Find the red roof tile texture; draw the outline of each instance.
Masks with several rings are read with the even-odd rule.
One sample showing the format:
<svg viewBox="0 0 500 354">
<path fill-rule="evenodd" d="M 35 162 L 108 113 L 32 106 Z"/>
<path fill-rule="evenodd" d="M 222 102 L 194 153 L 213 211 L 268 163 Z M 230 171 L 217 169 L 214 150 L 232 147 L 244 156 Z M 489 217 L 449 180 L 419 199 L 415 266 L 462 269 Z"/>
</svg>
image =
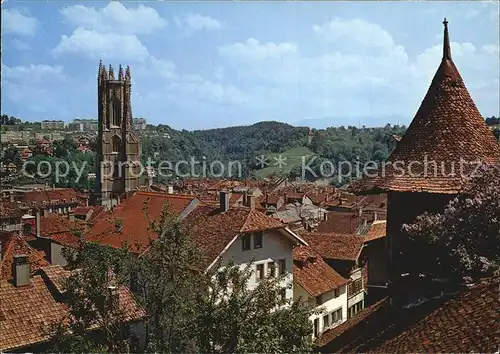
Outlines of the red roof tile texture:
<svg viewBox="0 0 500 354">
<path fill-rule="evenodd" d="M 41 269 L 41 275 L 32 276 L 29 286 L 16 287 L 11 283 L 7 281 L 0 282 L 0 326 L 1 330 L 0 337 L 0 351 L 19 349 L 49 340 L 46 331 L 52 323 L 64 321 L 69 315 L 68 307 L 65 303 L 60 301 L 63 281 L 70 273 L 59 266 L 49 266 Z M 138 305 L 128 287 L 120 286 L 118 291 L 119 295 L 119 303 L 127 322 L 141 319 L 145 314 L 144 310 Z M 50 288 L 49 284 L 54 285 L 55 291 Z"/>
<path fill-rule="evenodd" d="M 321 255 L 321 256 L 326 259 L 347 260 L 356 261 L 363 247 L 363 242 L 364 238 L 360 236 L 330 233 L 309 232 L 299 233 L 311 247 Z"/>
<path fill-rule="evenodd" d="M 477 285 L 444 302 L 440 300 L 433 300 L 413 308 L 397 310 L 389 305 L 388 301 L 384 300 L 362 311 L 356 316 L 345 323 L 324 333 L 317 342 L 324 352 L 362 353 L 453 353 L 475 352 L 490 353 L 498 351 L 499 343 L 498 329 L 500 301 L 498 294 L 500 279 L 497 277 L 488 279 Z"/>
<path fill-rule="evenodd" d="M 101 211 L 94 218 L 94 214 L 89 222 L 93 223 L 90 230 L 86 235 L 86 239 L 90 241 L 96 242 L 118 248 L 122 247 L 126 242 L 133 252 L 142 253 L 158 235 L 154 234 L 150 228 L 151 222 L 159 218 L 165 204 L 168 203 L 170 213 L 175 216 L 180 216 L 191 204 L 194 205 L 197 200 L 194 196 L 189 196 L 173 194 L 167 194 L 148 192 L 137 192 L 132 196 L 124 200 L 110 212 Z M 146 205 L 147 215 L 144 209 Z"/>
<path fill-rule="evenodd" d="M 388 160 L 392 163 L 400 162 L 405 170 L 403 175 L 394 167 L 387 168 L 385 172 L 379 171 L 376 177 L 365 178 L 352 184 L 351 190 L 358 193 L 366 193 L 377 190 L 439 193 L 446 194 L 457 194 L 463 189 L 464 177 L 459 168 L 461 160 L 471 162 L 480 161 L 491 164 L 500 164 L 500 146 L 492 132 L 487 126 L 470 95 L 451 57 L 451 50 L 447 50 L 448 55 L 444 56 L 427 92 L 412 122 Z M 444 48 L 449 48 L 448 28 L 445 24 Z M 435 161 L 437 168 L 436 174 L 430 161 Z M 453 165 L 455 168 L 455 177 L 449 174 Z M 413 174 L 409 170 L 411 161 L 419 163 L 411 166 Z M 469 168 L 465 169 L 465 174 L 472 172 Z M 427 164 L 427 173 L 423 166 Z M 445 166 L 443 171 L 441 164 Z"/>
<path fill-rule="evenodd" d="M 327 220 L 323 221 L 319 223 L 316 229 L 318 232 L 325 233 L 333 233 L 350 234 L 355 232 L 359 226 L 363 224 L 366 217 L 368 223 L 373 220 L 373 215 L 369 215 L 360 217 L 358 213 L 348 212 L 340 212 L 334 211 L 327 214 Z"/>
<path fill-rule="evenodd" d="M 293 273 L 294 279 L 303 289 L 309 293 L 311 297 L 315 297 L 338 288 L 348 283 L 348 280 L 344 278 L 328 265 L 319 254 L 310 247 L 306 246 L 296 246 L 293 251 Z"/>
<path fill-rule="evenodd" d="M 42 267 L 50 265 L 44 253 L 31 247 L 25 239 L 21 236 L 13 234 L 3 234 L 0 240 L 2 244 L 2 255 L 0 265 L 1 272 L 0 277 L 3 280 L 13 279 L 13 271 L 12 267 L 15 255 L 24 255 L 28 256 L 28 262 L 30 266 L 30 273 L 32 274 Z"/>
<path fill-rule="evenodd" d="M 24 213 L 22 211 L 19 207 L 17 203 L 1 200 L 0 203 L 0 219 L 17 218 L 18 218 L 22 217 Z"/>
<path fill-rule="evenodd" d="M 242 207 L 234 207 L 224 212 L 211 206 L 199 206 L 186 217 L 183 222 L 189 232 L 195 243 L 199 248 L 204 258 L 204 265 L 208 267 L 220 254 L 236 235 L 244 233 L 283 228 L 286 226 L 274 218 L 264 215 L 263 213 L 253 209 Z"/>
<path fill-rule="evenodd" d="M 80 240 L 78 234 L 83 235 L 87 228 L 85 222 L 78 220 L 72 221 L 62 215 L 54 213 L 49 213 L 47 216 L 40 218 L 40 237 L 48 238 L 64 246 L 75 248 L 79 246 Z"/>
<path fill-rule="evenodd" d="M 69 203 L 78 203 L 77 199 L 77 194 L 75 190 L 68 188 L 58 188 L 56 189 L 52 189 L 31 191 L 24 193 L 23 197 L 23 201 L 30 204 L 27 206 L 34 206 L 38 207 L 47 206 L 51 204 L 51 202 L 58 201 L 57 204 Z M 42 203 L 45 202 L 46 204 Z M 32 204 L 35 203 L 35 205 Z"/>
<path fill-rule="evenodd" d="M 377 239 L 384 238 L 386 235 L 386 222 L 385 220 L 383 221 L 378 221 L 373 223 L 364 239 L 364 242 L 369 242 Z"/>
</svg>

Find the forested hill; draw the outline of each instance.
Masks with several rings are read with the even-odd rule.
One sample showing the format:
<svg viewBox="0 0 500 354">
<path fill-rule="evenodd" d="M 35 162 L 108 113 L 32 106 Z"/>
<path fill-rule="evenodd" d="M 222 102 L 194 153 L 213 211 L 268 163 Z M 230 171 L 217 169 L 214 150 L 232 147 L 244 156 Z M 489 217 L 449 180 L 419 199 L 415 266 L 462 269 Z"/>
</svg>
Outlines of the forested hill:
<svg viewBox="0 0 500 354">
<path fill-rule="evenodd" d="M 251 176 L 264 177 L 270 174 L 285 174 L 290 173 L 295 164 L 300 161 L 300 156 L 294 155 L 318 155 L 317 164 L 326 159 L 333 161 L 345 160 L 352 161 L 358 159 L 362 161 L 372 160 L 383 161 L 395 146 L 393 135 L 402 135 L 405 130 L 405 126 L 395 126 L 387 125 L 381 128 L 336 127 L 318 130 L 314 128 L 309 142 L 309 127 L 295 127 L 288 124 L 277 122 L 261 122 L 254 125 L 195 131 L 178 131 L 164 125 L 152 127 L 141 137 L 143 158 L 154 156 L 156 161 L 165 159 L 171 161 L 185 160 L 193 157 L 198 160 L 205 157 L 207 162 L 216 160 L 223 161 L 232 161 L 237 160 L 241 162 L 247 175 Z M 274 156 L 278 154 L 285 154 L 290 164 L 280 170 L 268 167 L 261 171 L 256 159 L 259 155 Z"/>
</svg>

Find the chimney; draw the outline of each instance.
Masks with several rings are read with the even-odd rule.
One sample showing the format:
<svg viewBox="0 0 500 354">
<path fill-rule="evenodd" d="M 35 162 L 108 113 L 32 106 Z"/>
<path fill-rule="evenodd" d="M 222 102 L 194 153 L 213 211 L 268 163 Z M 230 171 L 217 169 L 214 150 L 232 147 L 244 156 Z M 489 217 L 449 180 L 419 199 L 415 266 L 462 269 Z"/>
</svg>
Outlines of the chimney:
<svg viewBox="0 0 500 354">
<path fill-rule="evenodd" d="M 69 221 L 70 221 L 74 222 L 75 220 L 75 216 L 73 211 L 71 211 L 68 213 L 68 217 Z"/>
<path fill-rule="evenodd" d="M 24 254 L 20 255 L 14 255 L 13 270 L 14 281 L 14 285 L 17 287 L 29 285 L 30 281 L 30 269 L 28 261 L 28 256 Z"/>
<path fill-rule="evenodd" d="M 219 197 L 220 207 L 220 211 L 223 212 L 227 211 L 229 208 L 230 193 L 228 191 L 224 190 L 219 192 L 220 198 Z"/>
<path fill-rule="evenodd" d="M 43 217 L 47 217 L 49 213 L 48 209 L 46 207 L 43 211 Z"/>
<path fill-rule="evenodd" d="M 374 221 L 377 221 L 378 219 L 378 214 L 376 210 L 374 212 Z"/>
<path fill-rule="evenodd" d="M 327 221 L 328 219 L 328 214 L 329 213 L 325 212 L 323 214 L 323 221 Z"/>
<path fill-rule="evenodd" d="M 167 188 L 167 194 L 173 194 L 173 187 L 172 185 L 168 185 Z"/>
<path fill-rule="evenodd" d="M 40 218 L 41 220 L 40 209 L 37 209 L 36 212 L 36 237 L 39 238 L 41 233 Z"/>
<path fill-rule="evenodd" d="M 111 306 L 115 306 L 118 305 L 119 298 L 119 294 L 117 286 L 108 286 L 108 297 Z"/>
<path fill-rule="evenodd" d="M 363 209 L 361 206 L 359 209 L 359 216 L 361 217 L 363 213 Z"/>
</svg>

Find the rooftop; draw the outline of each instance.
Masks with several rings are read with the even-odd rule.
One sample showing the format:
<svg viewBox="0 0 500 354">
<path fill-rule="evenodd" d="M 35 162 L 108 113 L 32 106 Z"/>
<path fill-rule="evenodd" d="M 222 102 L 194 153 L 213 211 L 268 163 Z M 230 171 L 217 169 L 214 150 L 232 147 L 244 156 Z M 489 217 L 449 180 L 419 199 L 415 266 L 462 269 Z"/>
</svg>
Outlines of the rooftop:
<svg viewBox="0 0 500 354">
<path fill-rule="evenodd" d="M 380 172 L 374 177 L 367 177 L 352 184 L 351 190 L 358 193 L 368 193 L 378 191 L 398 191 L 438 193 L 443 194 L 457 194 L 463 189 L 464 177 L 472 167 L 464 167 L 465 173 L 450 175 L 453 167 L 458 172 L 462 161 L 471 163 L 479 160 L 485 163 L 500 164 L 500 147 L 493 133 L 487 126 L 470 95 L 452 59 L 447 20 L 444 24 L 443 57 L 429 88 L 412 122 L 388 159 L 390 163 L 403 162 L 409 168 L 409 163 L 417 161 L 420 165 L 412 164 L 412 171 L 407 171 L 403 174 L 392 166 L 386 168 L 385 173 Z M 433 166 L 438 166 L 436 174 Z"/>
<path fill-rule="evenodd" d="M 498 351 L 498 328 L 500 300 L 498 296 L 499 277 L 486 279 L 472 287 L 450 298 L 435 299 L 421 305 L 406 309 L 397 309 L 390 306 L 389 302 L 385 299 L 363 310 L 352 319 L 324 333 L 317 341 L 323 352 L 404 353 L 415 352 L 426 353 L 477 352 L 485 353 Z"/>
<path fill-rule="evenodd" d="M 310 247 L 306 246 L 299 246 L 294 248 L 293 253 L 293 273 L 294 279 L 303 289 L 309 293 L 311 297 L 315 297 L 338 288 L 348 283 L 348 280 L 344 278 L 328 265 L 319 254 Z"/>
<path fill-rule="evenodd" d="M 89 222 L 92 223 L 90 231 L 86 234 L 87 240 L 109 245 L 113 247 L 120 248 L 126 243 L 131 247 L 131 251 L 139 253 L 143 252 L 149 245 L 151 241 L 159 236 L 155 234 L 150 229 L 151 222 L 159 218 L 166 202 L 168 204 L 170 213 L 181 218 L 190 212 L 198 203 L 197 199 L 193 196 L 189 195 L 167 194 L 148 192 L 138 192 L 124 200 L 111 211 L 107 211 L 95 212 Z"/>
<path fill-rule="evenodd" d="M 324 259 L 345 260 L 356 261 L 358 258 L 363 246 L 364 237 L 353 235 L 339 234 L 333 233 L 305 232 L 300 234 L 308 243 L 311 247 L 321 255 Z"/>
</svg>

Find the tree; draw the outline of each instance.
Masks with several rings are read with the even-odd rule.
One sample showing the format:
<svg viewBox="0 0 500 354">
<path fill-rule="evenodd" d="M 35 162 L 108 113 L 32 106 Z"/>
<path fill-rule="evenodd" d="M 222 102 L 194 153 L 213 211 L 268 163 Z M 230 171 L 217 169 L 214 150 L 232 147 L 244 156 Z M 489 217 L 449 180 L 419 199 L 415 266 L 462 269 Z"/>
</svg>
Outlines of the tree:
<svg viewBox="0 0 500 354">
<path fill-rule="evenodd" d="M 426 213 L 417 218 L 416 222 L 411 225 L 404 225 L 404 229 L 409 235 L 414 247 L 420 249 L 419 254 L 426 254 L 426 261 L 413 264 L 415 272 L 426 275 L 430 278 L 445 278 L 460 282 L 464 281 L 469 282 L 481 277 L 490 275 L 498 271 L 500 263 L 500 172 L 497 166 L 482 166 L 480 170 L 470 178 L 465 192 L 450 202 L 443 213 L 433 215 Z"/>
<path fill-rule="evenodd" d="M 212 353 L 303 353 L 312 351 L 312 327 L 308 317 L 312 314 L 310 309 L 300 302 L 291 302 L 283 296 L 287 287 L 277 278 L 266 279 L 258 283 L 255 289 L 250 289 L 246 286 L 253 275 L 253 264 L 249 264 L 242 269 L 230 261 L 227 266 L 216 268 L 208 274 L 210 291 L 198 293 L 196 302 L 198 317 L 195 336 L 199 352 Z"/>
<path fill-rule="evenodd" d="M 67 293 L 70 297 L 69 305 L 74 319 L 70 322 L 57 327 L 55 349 L 60 352 L 96 352 L 103 351 L 128 352 L 127 332 L 122 319 L 107 306 L 102 296 L 109 268 L 123 284 L 129 284 L 146 311 L 146 340 L 148 352 L 183 353 L 263 352 L 274 353 L 309 352 L 312 348 L 312 325 L 309 320 L 311 312 L 302 302 L 289 303 L 281 297 L 284 287 L 279 278 L 264 280 L 254 289 L 248 289 L 247 284 L 252 274 L 252 264 L 243 269 L 233 263 L 207 271 L 205 261 L 195 245 L 188 229 L 170 213 L 167 204 L 158 219 L 151 221 L 151 230 L 158 236 L 140 256 L 130 253 L 137 245 L 126 245 L 119 250 L 84 242 L 79 251 L 68 257 L 72 269 L 82 269 L 67 282 Z M 105 330 L 103 336 L 97 339 L 86 331 L 90 322 L 97 318 Z"/>
<path fill-rule="evenodd" d="M 79 248 L 75 250 L 66 249 L 64 252 L 65 258 L 69 260 L 70 275 L 63 282 L 69 313 L 62 321 L 51 325 L 49 331 L 53 339 L 53 347 L 50 351 L 63 352 L 97 352 L 101 353 L 112 352 L 118 352 L 125 353 L 130 351 L 129 334 L 125 319 L 126 315 L 109 294 L 109 285 L 121 286 L 127 278 L 124 265 L 129 258 L 126 250 L 114 249 L 96 244 L 82 241 Z"/>
</svg>

